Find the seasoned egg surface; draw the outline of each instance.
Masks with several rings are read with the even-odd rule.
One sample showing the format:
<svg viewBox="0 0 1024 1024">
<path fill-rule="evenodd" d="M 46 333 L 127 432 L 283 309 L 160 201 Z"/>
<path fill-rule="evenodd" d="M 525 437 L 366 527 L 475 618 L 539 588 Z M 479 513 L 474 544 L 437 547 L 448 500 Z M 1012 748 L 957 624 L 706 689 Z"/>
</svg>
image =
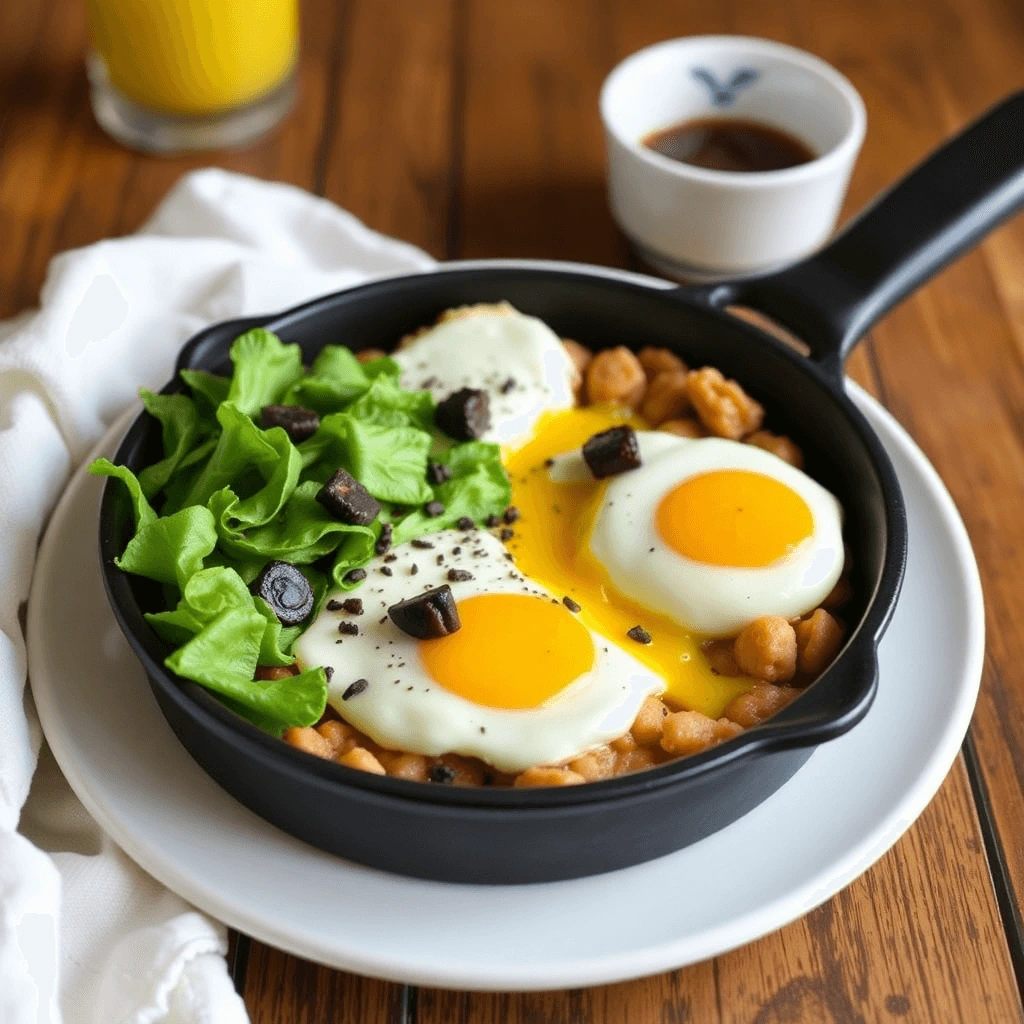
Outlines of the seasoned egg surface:
<svg viewBox="0 0 1024 1024">
<path fill-rule="evenodd" d="M 368 565 L 368 579 L 357 592 L 365 608 L 361 615 L 324 610 L 299 640 L 296 648 L 300 663 L 332 668 L 327 700 L 349 722 L 384 747 L 432 756 L 450 752 L 479 757 L 503 771 L 518 772 L 533 766 L 560 762 L 627 732 L 646 696 L 664 690 L 664 679 L 589 628 L 553 592 L 525 578 L 513 565 L 503 544 L 486 530 L 444 531 L 394 549 L 392 562 L 379 557 Z M 392 604 L 443 584 L 451 586 L 461 621 L 460 630 L 440 639 L 418 640 L 402 632 L 386 614 Z M 356 623 L 359 635 L 338 632 L 341 623 Z"/>
<path fill-rule="evenodd" d="M 401 385 L 408 389 L 429 389 L 438 401 L 465 387 L 485 390 L 489 395 L 491 426 L 482 438 L 515 448 L 529 438 L 540 415 L 549 410 L 567 409 L 574 404 L 572 385 L 576 370 L 558 336 L 540 319 L 522 314 L 507 306 L 472 308 L 431 328 L 393 355 L 402 368 Z"/>
<path fill-rule="evenodd" d="M 627 410 L 612 406 L 588 406 L 543 415 L 529 443 L 506 455 L 506 465 L 512 484 L 512 500 L 520 516 L 507 543 L 518 570 L 556 594 L 567 594 L 580 605 L 579 618 L 593 631 L 619 646 L 667 682 L 665 697 L 673 706 L 697 710 L 717 719 L 735 696 L 750 688 L 750 678 L 722 676 L 713 671 L 700 645 L 705 636 L 626 594 L 616 584 L 605 565 L 592 553 L 589 541 L 610 481 L 595 479 L 580 456 L 580 446 L 593 434 L 627 422 L 641 432 L 645 424 Z M 667 433 L 640 433 L 649 458 L 657 450 L 672 448 L 677 439 Z M 628 634 L 638 624 L 650 635 L 650 643 L 640 643 Z"/>
<path fill-rule="evenodd" d="M 835 497 L 803 472 L 758 447 L 718 438 L 653 440 L 655 435 L 639 434 L 643 466 L 613 479 L 608 485 L 590 535 L 590 548 L 620 592 L 702 634 L 732 637 L 752 620 L 762 615 L 798 616 L 818 606 L 833 588 L 841 573 L 844 559 L 841 508 Z"/>
</svg>

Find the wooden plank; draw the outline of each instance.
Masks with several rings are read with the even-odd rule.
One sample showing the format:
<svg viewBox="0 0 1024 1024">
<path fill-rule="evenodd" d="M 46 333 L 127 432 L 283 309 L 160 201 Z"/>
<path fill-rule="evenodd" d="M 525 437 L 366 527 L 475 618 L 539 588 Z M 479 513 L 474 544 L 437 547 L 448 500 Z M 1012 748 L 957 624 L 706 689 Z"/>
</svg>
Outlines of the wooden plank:
<svg viewBox="0 0 1024 1024">
<path fill-rule="evenodd" d="M 325 1024 L 330 1021 L 339 1024 L 400 1024 L 404 1021 L 407 993 L 403 987 L 329 969 L 295 957 L 254 941 L 250 953 L 245 991 L 245 1002 L 253 1024 Z"/>
<path fill-rule="evenodd" d="M 378 230 L 419 245 L 438 258 L 448 255 L 455 183 L 453 113 L 461 62 L 456 50 L 461 31 L 456 0 L 427 0 L 411 5 L 402 0 L 354 0 L 346 5 L 346 31 L 335 58 L 340 69 L 336 98 L 327 122 L 322 181 L 323 193 Z"/>
<path fill-rule="evenodd" d="M 1018 218 L 991 236 L 978 254 L 964 261 L 922 298 L 922 314 L 930 328 L 887 346 L 883 372 L 895 381 L 906 382 L 915 362 L 927 367 L 927 378 L 901 396 L 901 414 L 914 419 L 915 429 L 957 501 L 978 554 L 987 606 L 988 647 L 982 695 L 973 725 L 982 770 L 1019 912 L 1024 904 L 1024 754 L 1024 596 L 1018 583 L 1024 564 L 1019 512 L 1024 506 L 1024 278 L 1024 220 Z M 951 132 L 1005 94 L 1020 87 L 1020 63 L 1024 45 L 1024 16 L 1014 0 L 983 0 L 969 18 L 959 5 L 946 0 L 935 7 L 938 18 L 958 33 L 958 59 L 935 66 L 928 81 L 940 130 Z M 928 387 L 942 386 L 942 416 L 923 400 Z"/>
<path fill-rule="evenodd" d="M 470 258 L 501 256 L 557 258 L 623 266 L 626 258 L 625 243 L 614 227 L 605 197 L 603 136 L 595 102 L 602 79 L 616 60 L 605 5 L 597 6 L 585 0 L 522 0 L 512 5 L 481 0 L 469 3 L 461 255 Z"/>
</svg>

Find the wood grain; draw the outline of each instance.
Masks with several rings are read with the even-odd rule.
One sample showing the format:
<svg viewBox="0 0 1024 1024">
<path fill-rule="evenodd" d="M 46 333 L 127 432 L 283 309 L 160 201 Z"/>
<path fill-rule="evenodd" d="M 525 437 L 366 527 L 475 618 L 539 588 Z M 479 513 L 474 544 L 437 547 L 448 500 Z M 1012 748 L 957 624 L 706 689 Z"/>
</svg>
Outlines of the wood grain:
<svg viewBox="0 0 1024 1024">
<path fill-rule="evenodd" d="M 332 970 L 289 955 L 259 943 L 252 944 L 246 976 L 245 1001 L 253 1024 L 404 1024 L 408 995 L 403 986 L 393 985 Z"/>
<path fill-rule="evenodd" d="M 80 0 L 25 0 L 0 6 L 0 317 L 33 304 L 52 253 L 136 228 L 182 172 L 210 163 L 320 191 L 379 229 L 411 240 L 437 256 L 539 256 L 624 265 L 630 256 L 607 211 L 597 92 L 605 73 L 628 52 L 661 38 L 704 32 L 762 34 L 815 50 L 848 74 L 865 97 L 869 136 L 851 185 L 847 212 L 854 210 L 971 116 L 1018 83 L 1024 54 L 1024 11 L 1012 0 L 831 0 L 827 14 L 811 0 L 678 0 L 421 0 L 306 0 L 299 105 L 288 120 L 264 140 L 233 153 L 157 159 L 127 152 L 105 138 L 91 120 L 80 59 L 86 45 Z M 244 994 L 254 1022 L 422 1022 L 722 1022 L 1000 1022 L 1024 1019 L 964 767 L 960 760 L 937 798 L 903 840 L 861 879 L 800 922 L 714 961 L 641 981 L 574 992 L 492 996 L 408 989 L 323 969 L 253 943 Z M 1024 894 L 1024 629 L 1024 553 L 1019 526 L 1024 477 L 1024 222 L 1005 228 L 888 318 L 852 358 L 850 372 L 887 403 L 934 460 L 962 509 L 978 553 L 988 600 L 990 641 L 983 696 L 974 727 L 980 760 L 1015 890 Z"/>
</svg>

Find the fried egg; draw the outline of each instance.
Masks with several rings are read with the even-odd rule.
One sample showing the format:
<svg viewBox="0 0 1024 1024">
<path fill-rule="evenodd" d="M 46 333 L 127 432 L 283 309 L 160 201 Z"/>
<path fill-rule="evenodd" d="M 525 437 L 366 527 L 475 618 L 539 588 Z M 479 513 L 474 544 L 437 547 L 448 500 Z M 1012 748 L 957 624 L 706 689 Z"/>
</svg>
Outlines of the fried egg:
<svg viewBox="0 0 1024 1024">
<path fill-rule="evenodd" d="M 719 438 L 691 439 L 672 437 L 638 434 L 643 466 L 610 480 L 589 538 L 590 549 L 621 593 L 693 630 L 709 636 L 734 636 L 752 620 L 763 615 L 798 616 L 818 606 L 838 581 L 844 562 L 841 507 L 833 495 L 804 473 L 761 448 Z"/>
<path fill-rule="evenodd" d="M 558 763 L 624 734 L 629 728 L 646 696 L 664 690 L 664 678 L 591 629 L 560 600 L 562 596 L 526 578 L 514 567 L 502 542 L 485 530 L 440 532 L 394 549 L 390 563 L 379 557 L 367 565 L 368 579 L 357 592 L 365 609 L 360 616 L 325 609 L 298 641 L 296 650 L 300 663 L 332 668 L 327 700 L 344 719 L 386 748 L 433 756 L 450 752 L 479 757 L 502 771 L 518 772 L 540 764 Z M 399 601 L 446 583 L 452 588 L 462 625 L 458 631 L 441 639 L 418 640 L 402 632 L 389 618 L 386 609 Z M 359 635 L 339 633 L 340 622 L 357 623 Z M 365 687 L 351 687 L 356 680 L 366 680 Z"/>
<path fill-rule="evenodd" d="M 451 312 L 436 326 L 424 332 L 393 355 L 402 368 L 401 385 L 408 389 L 429 389 L 438 402 L 464 387 L 486 390 L 489 396 L 491 425 L 483 438 L 514 449 L 530 438 L 539 417 L 546 411 L 566 409 L 574 405 L 573 384 L 576 372 L 573 362 L 556 334 L 542 320 L 521 314 L 506 303 L 498 306 L 479 306 Z"/>
<path fill-rule="evenodd" d="M 666 701 L 717 718 L 734 697 L 750 688 L 751 679 L 716 674 L 702 650 L 702 642 L 714 636 L 734 635 L 753 618 L 782 607 L 780 614 L 798 614 L 814 608 L 829 591 L 842 568 L 841 514 L 836 500 L 806 476 L 773 455 L 748 445 L 711 439 L 697 441 L 646 429 L 646 423 L 627 410 L 608 406 L 590 406 L 542 416 L 529 443 L 506 456 L 513 501 L 521 515 L 509 545 L 519 571 L 553 591 L 568 594 L 581 605 L 580 618 L 592 629 L 666 679 Z M 795 524 L 807 521 L 798 501 L 785 495 L 787 488 L 812 511 L 812 536 L 781 541 L 795 547 L 770 565 L 758 567 L 707 563 L 708 550 L 673 549 L 671 539 L 687 522 L 686 498 L 701 506 L 695 514 L 717 528 L 725 528 L 711 512 L 715 487 L 693 488 L 664 505 L 668 540 L 657 523 L 664 499 L 687 479 L 718 469 L 755 472 L 774 481 L 785 497 L 776 508 L 771 481 L 763 489 L 770 518 L 796 505 Z M 624 423 L 637 429 L 644 466 L 608 480 L 595 480 L 581 456 L 580 448 L 591 435 Z M 637 643 L 628 634 L 638 624 L 650 634 L 650 644 Z M 728 478 L 719 478 L 718 504 L 729 497 Z M 731 556 L 726 538 L 719 537 L 719 562 Z M 776 528 L 768 518 L 761 529 L 774 536 Z"/>
</svg>

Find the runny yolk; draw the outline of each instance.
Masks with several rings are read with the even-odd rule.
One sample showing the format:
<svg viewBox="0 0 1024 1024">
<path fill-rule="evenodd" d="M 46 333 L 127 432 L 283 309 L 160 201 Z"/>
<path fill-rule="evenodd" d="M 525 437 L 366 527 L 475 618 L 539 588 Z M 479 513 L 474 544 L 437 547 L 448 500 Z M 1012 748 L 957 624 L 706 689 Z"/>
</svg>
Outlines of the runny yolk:
<svg viewBox="0 0 1024 1024">
<path fill-rule="evenodd" d="M 747 470 L 715 470 L 689 478 L 666 493 L 657 508 L 656 523 L 659 534 L 669 547 L 684 557 L 707 564 L 732 567 L 766 567 L 790 553 L 804 540 L 812 535 L 814 525 L 811 510 L 801 496 L 773 477 Z"/>
<path fill-rule="evenodd" d="M 609 406 L 588 406 L 545 415 L 539 422 L 529 443 L 505 455 L 505 464 L 512 483 L 512 501 L 521 513 L 508 544 L 518 570 L 559 597 L 569 596 L 582 607 L 576 618 L 590 629 L 619 646 L 667 681 L 666 697 L 672 704 L 719 717 L 731 699 L 750 688 L 750 680 L 714 675 L 700 645 L 703 638 L 663 615 L 651 611 L 618 591 L 603 564 L 590 552 L 589 539 L 607 487 L 607 481 L 553 482 L 544 461 L 549 457 L 579 449 L 591 435 L 623 423 L 645 430 L 645 423 L 627 410 Z M 641 624 L 652 636 L 649 646 L 628 639 L 627 630 Z"/>
<path fill-rule="evenodd" d="M 593 668 L 595 654 L 590 631 L 562 605 L 541 597 L 514 593 L 491 593 L 470 597 L 457 603 L 461 629 L 441 639 L 420 641 L 419 657 L 428 674 L 442 687 L 476 704 L 503 709 L 525 709 L 538 707 Z"/>
</svg>

